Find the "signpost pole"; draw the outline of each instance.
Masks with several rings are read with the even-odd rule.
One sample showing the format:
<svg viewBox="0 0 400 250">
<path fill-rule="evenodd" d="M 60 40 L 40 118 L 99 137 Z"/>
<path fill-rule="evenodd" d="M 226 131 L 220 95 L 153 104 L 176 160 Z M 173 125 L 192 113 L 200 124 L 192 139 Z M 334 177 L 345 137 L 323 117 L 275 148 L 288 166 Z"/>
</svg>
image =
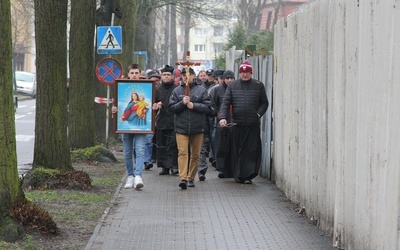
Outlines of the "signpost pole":
<svg viewBox="0 0 400 250">
<path fill-rule="evenodd" d="M 100 82 L 108 85 L 115 84 L 115 80 L 122 77 L 122 67 L 120 63 L 112 58 L 111 54 L 122 54 L 122 27 L 118 26 L 114 26 L 115 13 L 112 13 L 111 18 L 111 26 L 101 26 L 97 27 L 97 54 L 107 54 L 109 57 L 104 58 L 97 64 L 96 69 L 96 74 Z M 105 142 L 107 149 L 109 145 L 109 129 L 110 107 L 112 103 L 110 100 L 110 86 L 107 86 L 107 97 L 104 99 L 107 99 L 106 106 L 106 135 Z"/>
<path fill-rule="evenodd" d="M 107 85 L 107 96 L 106 113 L 106 135 L 105 137 L 106 145 L 105 145 L 108 150 L 109 147 L 109 112 L 110 102 L 109 104 L 110 96 L 110 87 L 111 86 Z M 111 25 L 112 27 L 114 24 L 114 18 L 115 14 L 113 13 L 112 12 Z M 111 55 L 109 52 L 108 57 L 111 57 Z"/>
</svg>

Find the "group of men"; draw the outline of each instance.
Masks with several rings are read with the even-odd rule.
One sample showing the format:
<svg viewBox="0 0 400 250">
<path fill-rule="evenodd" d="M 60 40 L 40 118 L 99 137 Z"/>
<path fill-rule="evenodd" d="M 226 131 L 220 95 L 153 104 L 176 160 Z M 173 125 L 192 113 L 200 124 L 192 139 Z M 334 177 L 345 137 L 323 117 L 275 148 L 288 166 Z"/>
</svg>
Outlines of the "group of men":
<svg viewBox="0 0 400 250">
<path fill-rule="evenodd" d="M 156 113 L 155 123 L 156 127 L 155 139 L 157 166 L 161 168 L 160 175 L 179 175 L 179 188 L 184 189 L 195 186 L 194 182 L 197 173 L 199 181 L 205 181 L 208 167 L 207 160 L 208 156 L 211 163 L 219 172 L 218 178 L 234 178 L 236 182 L 251 184 L 253 178 L 257 176 L 261 162 L 260 118 L 268 109 L 268 101 L 263 83 L 252 78 L 252 66 L 246 61 L 239 67 L 239 79 L 235 80 L 234 72 L 227 70 L 202 70 L 196 75 L 192 68 L 185 68 L 181 71 L 167 65 L 158 72 L 150 70 L 146 76 L 157 84 L 155 99 L 151 109 Z M 123 134 L 122 139 L 124 146 L 124 157 L 128 176 L 125 188 L 140 188 L 144 186 L 142 178 L 143 165 L 148 170 L 153 166 L 148 160 L 149 140 L 152 136 L 140 134 Z M 131 64 L 128 69 L 128 79 L 140 79 L 141 71 L 137 64 Z M 177 71 L 180 75 L 180 81 L 176 80 Z M 113 106 L 113 113 L 117 112 L 117 108 Z M 135 161 L 135 169 L 133 166 L 133 157 Z"/>
</svg>

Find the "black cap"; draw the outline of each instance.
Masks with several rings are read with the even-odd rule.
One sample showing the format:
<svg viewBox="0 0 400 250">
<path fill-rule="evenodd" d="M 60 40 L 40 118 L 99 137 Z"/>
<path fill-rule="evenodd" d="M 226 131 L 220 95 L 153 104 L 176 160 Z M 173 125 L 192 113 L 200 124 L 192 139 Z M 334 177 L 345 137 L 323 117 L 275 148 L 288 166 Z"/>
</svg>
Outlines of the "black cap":
<svg viewBox="0 0 400 250">
<path fill-rule="evenodd" d="M 230 70 L 226 70 L 223 75 L 224 80 L 226 78 L 235 78 L 234 72 Z"/>
<path fill-rule="evenodd" d="M 224 70 L 217 69 L 217 71 L 216 69 L 213 73 L 213 77 L 215 78 L 220 77 L 222 77 L 224 73 Z"/>
<path fill-rule="evenodd" d="M 171 73 L 172 75 L 174 71 L 174 68 L 168 65 L 165 65 L 165 67 L 161 69 L 161 71 L 162 73 L 167 72 Z"/>
<path fill-rule="evenodd" d="M 212 76 L 214 71 L 213 69 L 208 69 L 206 72 L 206 73 L 208 76 Z"/>
<path fill-rule="evenodd" d="M 190 66 L 189 71 L 191 75 L 195 75 L 195 72 Z M 181 74 L 185 75 L 186 74 L 186 70 L 184 67 L 181 73 Z"/>
<path fill-rule="evenodd" d="M 159 78 L 160 80 L 161 78 L 161 76 L 154 70 L 151 71 L 147 74 L 148 78 L 155 77 Z"/>
</svg>

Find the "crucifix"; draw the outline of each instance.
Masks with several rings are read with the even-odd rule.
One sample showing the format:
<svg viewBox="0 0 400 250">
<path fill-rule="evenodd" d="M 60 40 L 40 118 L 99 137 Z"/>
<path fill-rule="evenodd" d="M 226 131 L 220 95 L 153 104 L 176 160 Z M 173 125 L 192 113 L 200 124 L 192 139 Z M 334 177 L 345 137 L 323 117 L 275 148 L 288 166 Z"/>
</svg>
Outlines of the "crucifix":
<svg viewBox="0 0 400 250">
<path fill-rule="evenodd" d="M 180 65 L 184 67 L 185 69 L 187 79 L 186 82 L 186 96 L 189 96 L 189 85 L 190 71 L 190 67 L 193 66 L 200 66 L 200 63 L 196 62 L 190 62 L 190 51 L 187 51 L 186 54 L 186 61 L 184 62 L 176 62 L 176 65 Z"/>
</svg>

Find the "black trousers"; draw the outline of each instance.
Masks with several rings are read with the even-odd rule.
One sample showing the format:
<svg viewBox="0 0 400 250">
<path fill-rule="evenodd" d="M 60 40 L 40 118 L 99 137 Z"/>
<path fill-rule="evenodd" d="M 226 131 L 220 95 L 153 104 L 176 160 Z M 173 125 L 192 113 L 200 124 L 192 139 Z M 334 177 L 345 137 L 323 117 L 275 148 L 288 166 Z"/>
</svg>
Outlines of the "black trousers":
<svg viewBox="0 0 400 250">
<path fill-rule="evenodd" d="M 215 156 L 216 164 L 216 169 L 219 171 L 223 171 L 224 169 L 226 154 L 228 142 L 228 136 L 230 128 L 215 127 L 215 152 L 216 158 Z"/>
<path fill-rule="evenodd" d="M 174 129 L 168 129 L 158 130 L 157 128 L 156 134 L 156 138 L 157 166 L 159 167 L 171 169 L 177 169 L 178 167 L 177 159 L 178 155 L 178 152 L 176 140 L 176 135 Z"/>
<path fill-rule="evenodd" d="M 230 128 L 228 140 L 229 145 L 227 149 L 225 165 L 224 172 L 224 176 L 230 178 L 234 178 L 241 181 L 248 180 L 252 179 L 258 175 L 261 163 L 261 149 L 260 126 L 235 126 Z"/>
</svg>

